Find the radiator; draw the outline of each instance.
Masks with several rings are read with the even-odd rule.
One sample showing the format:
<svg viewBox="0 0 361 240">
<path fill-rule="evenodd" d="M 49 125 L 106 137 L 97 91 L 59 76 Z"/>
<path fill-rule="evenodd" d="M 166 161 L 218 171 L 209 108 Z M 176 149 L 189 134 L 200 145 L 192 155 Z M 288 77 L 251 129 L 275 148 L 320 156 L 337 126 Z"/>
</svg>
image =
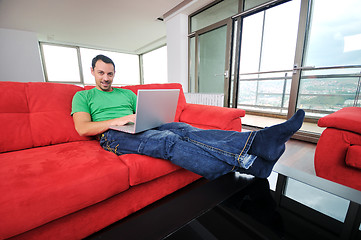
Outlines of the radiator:
<svg viewBox="0 0 361 240">
<path fill-rule="evenodd" d="M 224 106 L 224 94 L 213 94 L 195 93 L 185 93 L 185 96 L 187 103 L 200 104 L 216 106 Z"/>
</svg>

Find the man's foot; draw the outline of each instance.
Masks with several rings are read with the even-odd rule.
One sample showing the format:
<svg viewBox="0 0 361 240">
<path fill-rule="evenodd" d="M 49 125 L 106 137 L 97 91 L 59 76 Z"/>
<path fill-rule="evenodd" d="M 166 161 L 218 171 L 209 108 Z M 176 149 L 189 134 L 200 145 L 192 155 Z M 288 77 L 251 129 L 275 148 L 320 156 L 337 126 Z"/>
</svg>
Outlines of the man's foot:
<svg viewBox="0 0 361 240">
<path fill-rule="evenodd" d="M 238 171 L 241 173 L 251 174 L 252 175 L 259 178 L 267 178 L 271 173 L 275 164 L 278 161 L 270 162 L 272 161 L 267 161 L 261 158 L 262 157 L 257 157 L 256 159 L 250 167 L 251 168 L 246 169 L 240 168 Z"/>
<path fill-rule="evenodd" d="M 305 113 L 301 108 L 288 120 L 281 124 L 276 125 L 257 131 L 256 135 L 248 152 L 250 154 L 260 157 L 266 161 L 274 162 L 278 160 L 285 150 L 285 143 L 289 140 L 292 135 L 298 131 L 301 127 L 304 119 Z"/>
</svg>

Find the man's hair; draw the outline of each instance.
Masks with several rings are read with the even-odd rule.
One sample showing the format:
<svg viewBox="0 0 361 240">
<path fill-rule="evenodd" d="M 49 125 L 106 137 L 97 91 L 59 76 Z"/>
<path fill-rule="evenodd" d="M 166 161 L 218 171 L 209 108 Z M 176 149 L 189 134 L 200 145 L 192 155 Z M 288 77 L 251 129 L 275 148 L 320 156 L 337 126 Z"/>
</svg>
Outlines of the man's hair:
<svg viewBox="0 0 361 240">
<path fill-rule="evenodd" d="M 114 65 L 113 66 L 115 71 L 115 65 L 113 61 L 108 57 L 103 55 L 97 55 L 97 56 L 93 58 L 92 63 L 92 67 L 94 70 L 96 62 L 99 60 L 103 61 L 105 63 Z"/>
</svg>

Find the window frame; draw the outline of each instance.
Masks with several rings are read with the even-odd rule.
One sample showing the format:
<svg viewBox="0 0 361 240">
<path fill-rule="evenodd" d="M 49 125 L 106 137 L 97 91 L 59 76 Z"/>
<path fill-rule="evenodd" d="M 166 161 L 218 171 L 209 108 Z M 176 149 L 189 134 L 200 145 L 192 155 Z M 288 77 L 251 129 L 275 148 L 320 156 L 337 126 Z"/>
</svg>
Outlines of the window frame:
<svg viewBox="0 0 361 240">
<path fill-rule="evenodd" d="M 76 46 L 62 44 L 58 44 L 45 42 L 39 42 L 41 56 L 41 60 L 43 67 L 43 71 L 45 79 L 45 82 L 57 83 L 76 84 L 74 85 L 79 84 L 84 85 L 84 80 L 81 62 L 80 47 Z M 43 46 L 45 45 L 54 46 L 69 48 L 73 48 L 76 49 L 77 53 L 77 57 L 79 72 L 80 81 L 79 82 L 75 82 L 57 81 L 53 81 L 49 80 L 48 71 L 45 59 L 44 50 Z"/>
<path fill-rule="evenodd" d="M 151 50 L 145 52 L 139 55 L 139 59 L 140 63 L 139 62 L 140 72 L 141 79 L 140 80 L 140 84 L 151 84 L 154 82 L 150 83 L 145 83 L 144 66 L 144 55 L 151 53 L 160 49 L 167 46 L 168 45 L 164 44 L 160 46 Z M 167 70 L 166 77 L 169 82 L 168 77 L 168 72 Z M 167 62 L 168 64 L 168 55 L 166 60 Z"/>
<path fill-rule="evenodd" d="M 85 47 L 80 46 L 76 45 L 71 45 L 54 43 L 39 41 L 39 45 L 41 60 L 43 67 L 43 71 L 45 79 L 45 82 L 58 83 L 71 84 L 84 86 L 89 85 L 95 85 L 95 83 L 93 84 L 85 83 L 84 77 L 82 60 L 81 55 L 81 49 L 88 49 L 93 50 L 106 51 L 114 53 L 124 54 L 128 54 L 130 53 L 125 53 L 112 50 L 100 49 Z M 61 81 L 53 81 L 49 80 L 48 71 L 46 65 L 45 57 L 44 53 L 44 49 L 43 46 L 46 45 L 62 47 L 63 47 L 76 49 L 77 53 L 77 58 L 79 70 L 80 80 L 79 82 Z M 143 80 L 142 82 L 143 76 L 141 58 L 141 54 L 129 54 L 132 55 L 137 56 L 138 60 L 139 80 L 139 82 L 132 84 L 112 84 L 116 86 L 131 85 L 143 84 Z"/>
</svg>

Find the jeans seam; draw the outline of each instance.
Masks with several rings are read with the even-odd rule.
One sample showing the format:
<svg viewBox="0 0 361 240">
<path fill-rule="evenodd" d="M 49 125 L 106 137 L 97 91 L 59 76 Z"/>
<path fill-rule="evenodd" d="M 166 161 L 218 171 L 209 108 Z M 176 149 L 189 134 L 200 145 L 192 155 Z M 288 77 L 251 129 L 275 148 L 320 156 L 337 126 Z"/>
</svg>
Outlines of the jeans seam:
<svg viewBox="0 0 361 240">
<path fill-rule="evenodd" d="M 140 155 L 143 149 L 144 149 L 145 143 L 142 141 L 141 141 L 138 147 L 137 151 Z"/>
<path fill-rule="evenodd" d="M 244 151 L 248 145 L 248 141 L 249 142 L 251 136 L 253 135 L 254 131 L 252 131 L 249 135 L 245 144 L 241 152 L 238 156 L 237 160 L 238 162 L 240 167 L 242 168 L 241 164 L 240 159 Z"/>
<path fill-rule="evenodd" d="M 184 138 L 191 142 L 195 143 L 196 145 L 200 145 L 211 150 L 221 152 L 219 153 L 225 154 L 232 157 L 236 157 L 238 155 L 218 148 L 213 147 L 203 143 L 197 141 L 189 138 L 190 137 L 186 137 Z"/>
</svg>

